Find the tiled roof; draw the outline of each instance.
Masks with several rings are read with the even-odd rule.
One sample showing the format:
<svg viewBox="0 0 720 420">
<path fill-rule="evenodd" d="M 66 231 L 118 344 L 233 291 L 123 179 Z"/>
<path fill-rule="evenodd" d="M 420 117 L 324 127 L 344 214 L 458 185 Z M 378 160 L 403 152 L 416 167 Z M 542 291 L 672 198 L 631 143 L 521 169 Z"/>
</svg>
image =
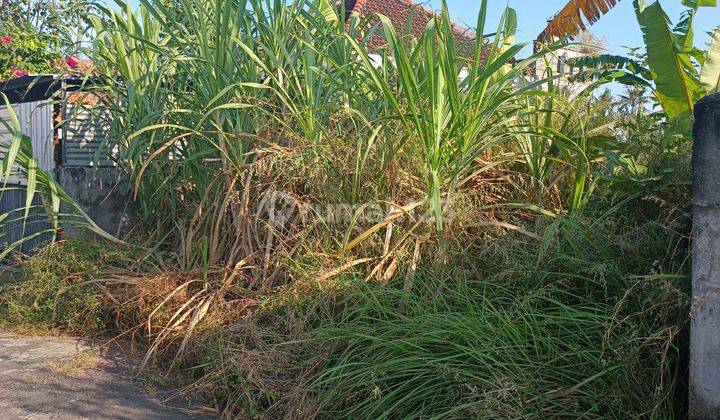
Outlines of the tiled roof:
<svg viewBox="0 0 720 420">
<path fill-rule="evenodd" d="M 362 17 L 377 13 L 387 16 L 391 21 L 399 34 L 409 34 L 417 38 L 421 36 L 430 20 L 436 16 L 435 12 L 421 5 L 408 0 L 345 0 L 346 19 L 350 17 L 353 13 L 357 13 Z M 476 36 L 475 31 L 453 22 L 453 38 L 461 51 L 472 51 L 472 44 Z M 369 40 L 368 47 L 374 51 L 387 45 L 382 37 L 376 34 Z"/>
</svg>

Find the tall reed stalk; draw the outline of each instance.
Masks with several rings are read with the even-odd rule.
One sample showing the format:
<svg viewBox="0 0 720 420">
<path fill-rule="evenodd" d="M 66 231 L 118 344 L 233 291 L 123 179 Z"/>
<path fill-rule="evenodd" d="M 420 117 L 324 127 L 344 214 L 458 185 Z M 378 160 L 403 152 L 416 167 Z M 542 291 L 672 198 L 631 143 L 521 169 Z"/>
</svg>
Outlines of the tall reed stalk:
<svg viewBox="0 0 720 420">
<path fill-rule="evenodd" d="M 250 0 L 219 1 L 179 0 L 175 9 L 169 3 L 142 1 L 136 13 L 127 3 L 118 9 L 101 8 L 102 13 L 90 19 L 98 37 L 92 54 L 109 83 L 100 88 L 115 116 L 110 138 L 119 151 L 120 165 L 131 173 L 144 219 L 159 241 L 179 242 L 180 263 L 188 269 L 198 265 L 232 267 L 252 255 L 273 253 L 278 232 L 257 224 L 258 196 L 281 185 L 276 181 L 258 182 L 258 163 L 279 150 L 299 150 L 300 168 L 334 165 L 325 155 L 338 131 L 353 127 L 355 170 L 348 195 L 355 201 L 372 182 L 360 175 L 369 165 L 389 173 L 388 194 L 373 199 L 394 201 L 399 197 L 397 174 L 404 173 L 420 178 L 438 231 L 443 229 L 443 201 L 470 178 L 494 165 L 476 165 L 478 157 L 517 135 L 508 129 L 517 122 L 521 96 L 534 92 L 535 84 L 519 86 L 514 83 L 534 57 L 509 65 L 525 45 L 514 43 L 515 12 L 507 9 L 492 40 L 483 35 L 487 3 L 483 0 L 476 35 L 472 45 L 457 45 L 446 4 L 417 40 L 408 41 L 384 15 L 346 21 L 327 0 L 293 2 Z M 364 42 L 374 33 L 382 33 L 388 44 L 386 51 L 369 51 Z M 372 53 L 384 55 L 379 63 Z M 373 27 L 376 18 L 381 28 Z"/>
</svg>

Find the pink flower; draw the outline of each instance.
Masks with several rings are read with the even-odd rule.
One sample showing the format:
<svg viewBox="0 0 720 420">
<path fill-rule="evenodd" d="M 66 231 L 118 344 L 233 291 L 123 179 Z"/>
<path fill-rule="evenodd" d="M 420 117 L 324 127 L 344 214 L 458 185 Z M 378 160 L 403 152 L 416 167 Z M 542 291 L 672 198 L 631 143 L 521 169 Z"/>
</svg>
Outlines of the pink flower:
<svg viewBox="0 0 720 420">
<path fill-rule="evenodd" d="M 9 2 L 9 0 L 2 0 L 2 7 L 4 8 L 8 6 Z"/>
<path fill-rule="evenodd" d="M 12 37 L 8 36 L 4 36 L 6 37 L 0 38 L 0 44 L 7 45 L 11 44 L 12 42 Z"/>
<path fill-rule="evenodd" d="M 67 58 L 65 62 L 66 62 L 66 65 L 71 68 L 75 68 L 79 65 L 79 61 L 77 61 L 74 57 L 70 56 L 72 57 Z"/>
<path fill-rule="evenodd" d="M 11 71 L 11 77 L 14 78 L 25 76 L 26 76 L 29 74 L 27 70 L 23 70 L 17 69 L 13 66 L 12 65 L 10 69 Z"/>
</svg>

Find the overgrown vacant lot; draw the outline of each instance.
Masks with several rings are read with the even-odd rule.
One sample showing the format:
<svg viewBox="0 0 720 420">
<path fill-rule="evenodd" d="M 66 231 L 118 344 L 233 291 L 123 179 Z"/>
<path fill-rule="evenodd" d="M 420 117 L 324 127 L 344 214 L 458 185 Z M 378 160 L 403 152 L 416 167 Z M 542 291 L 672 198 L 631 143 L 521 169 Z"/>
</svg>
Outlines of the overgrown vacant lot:
<svg viewBox="0 0 720 420">
<path fill-rule="evenodd" d="M 22 263 L 25 281 L 1 287 L 0 325 L 36 331 L 54 330 L 111 337 L 126 330 L 141 348 L 150 348 L 149 363 L 172 370 L 176 382 L 189 384 L 187 391 L 215 402 L 229 414 L 282 416 L 350 416 L 373 417 L 388 415 L 519 417 L 524 415 L 581 416 L 596 413 L 611 416 L 672 415 L 683 408 L 682 328 L 689 308 L 681 238 L 654 221 L 617 232 L 611 222 L 592 228 L 564 221 L 552 227 L 557 231 L 540 243 L 488 231 L 483 242 L 453 259 L 452 268 L 437 269 L 423 263 L 411 279 L 382 286 L 367 284 L 360 272 L 350 272 L 329 280 L 306 277 L 270 291 L 251 291 L 237 285 L 220 289 L 201 277 L 146 268 L 135 276 L 116 267 L 137 263 L 136 253 L 119 254 L 104 247 L 73 242 L 52 246 Z"/>
<path fill-rule="evenodd" d="M 27 141 L 14 126 L 15 165 L 32 180 L 30 190 L 45 200 L 26 214 L 50 214 L 56 226 L 82 226 L 93 239 L 55 241 L 28 257 L 14 256 L 19 277 L 0 283 L 0 327 L 127 339 L 145 354 L 144 365 L 162 369 L 186 390 L 231 418 L 356 418 L 683 417 L 686 411 L 686 324 L 689 314 L 689 207 L 690 111 L 695 100 L 718 89 L 700 80 L 718 80 L 719 69 L 698 63 L 715 50 L 658 52 L 652 47 L 666 37 L 692 45 L 692 18 L 671 29 L 659 5 L 635 4 L 648 51 L 644 57 L 595 56 L 583 59 L 585 70 L 570 80 L 550 72 L 539 79 L 527 77 L 538 63 L 568 44 L 564 41 L 541 46 L 527 59 L 518 58 L 526 46 L 515 41 L 516 12 L 508 8 L 497 27 L 484 27 L 485 0 L 475 30 L 482 36 L 459 46 L 447 9 L 432 19 L 419 37 L 405 35 L 383 16 L 346 18 L 325 0 L 288 2 L 179 0 L 140 3 L 139 9 L 95 7 L 82 17 L 92 26 L 93 83 L 87 88 L 112 115 L 106 152 L 112 150 L 119 176 L 135 193 L 138 225 L 121 240 L 99 230 L 48 173 L 35 169 Z M 674 64 L 681 63 L 684 92 L 654 78 Z M 622 98 L 598 89 L 611 80 L 631 84 Z M 378 36 L 385 47 L 372 56 L 369 43 Z M 586 90 L 571 89 L 574 82 L 588 84 Z"/>
</svg>

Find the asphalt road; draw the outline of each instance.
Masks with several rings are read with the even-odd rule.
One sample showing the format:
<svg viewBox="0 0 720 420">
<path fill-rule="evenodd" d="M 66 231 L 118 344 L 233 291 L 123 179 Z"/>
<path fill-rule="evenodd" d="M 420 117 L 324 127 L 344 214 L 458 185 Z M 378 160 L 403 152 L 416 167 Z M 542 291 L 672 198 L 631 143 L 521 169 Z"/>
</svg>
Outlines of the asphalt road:
<svg viewBox="0 0 720 420">
<path fill-rule="evenodd" d="M 161 404 L 160 398 L 151 396 L 136 384 L 137 380 L 123 357 L 110 351 L 102 351 L 88 343 L 77 339 L 58 337 L 26 337 L 0 331 L 0 418 L 7 419 L 188 419 L 197 417 Z M 213 418 L 206 415 L 202 418 Z"/>
</svg>

